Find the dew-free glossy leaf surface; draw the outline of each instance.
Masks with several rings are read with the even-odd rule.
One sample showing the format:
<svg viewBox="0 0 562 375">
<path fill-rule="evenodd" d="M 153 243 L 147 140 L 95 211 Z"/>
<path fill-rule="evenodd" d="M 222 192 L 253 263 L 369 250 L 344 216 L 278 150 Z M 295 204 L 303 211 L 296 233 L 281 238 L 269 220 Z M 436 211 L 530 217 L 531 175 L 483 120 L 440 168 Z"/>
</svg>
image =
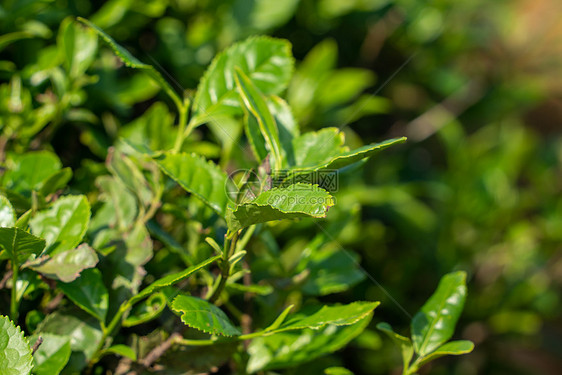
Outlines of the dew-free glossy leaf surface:
<svg viewBox="0 0 562 375">
<path fill-rule="evenodd" d="M 196 196 L 220 215 L 224 218 L 226 211 L 226 207 L 229 200 L 227 194 L 227 184 L 230 183 L 225 173 L 214 163 L 194 154 L 181 153 L 179 154 L 165 153 L 154 158 L 161 170 L 179 184 L 182 188 Z"/>
<path fill-rule="evenodd" d="M 90 206 L 85 196 L 78 195 L 76 196 L 66 196 L 57 200 L 51 207 L 36 214 L 29 224 L 33 234 L 45 239 L 47 244 L 47 253 L 51 255 L 55 255 L 61 252 L 75 248 L 81 241 L 87 229 L 90 218 Z"/>
<path fill-rule="evenodd" d="M 212 117 L 224 114 L 232 115 L 241 113 L 241 107 L 235 83 L 235 66 L 242 70 L 253 82 L 264 95 L 279 94 L 286 88 L 293 70 L 294 61 L 291 52 L 291 46 L 287 41 L 266 37 L 254 37 L 230 47 L 215 58 L 201 80 L 193 104 L 195 116 L 193 120 L 197 125 L 208 121 Z"/>
<path fill-rule="evenodd" d="M 453 341 L 446 343 L 435 350 L 426 356 L 420 362 L 420 366 L 443 356 L 450 355 L 461 355 L 470 353 L 474 349 L 474 345 L 471 341 L 465 340 L 459 340 L 457 341 Z"/>
<path fill-rule="evenodd" d="M 22 229 L 16 228 L 0 228 L 0 247 L 2 250 L 0 253 L 0 259 L 11 259 L 15 266 L 19 267 L 24 262 L 32 255 L 37 255 L 41 253 L 45 247 L 45 241 L 42 239 L 32 235 Z"/>
<path fill-rule="evenodd" d="M 60 189 L 64 188 L 69 181 L 72 177 L 72 169 L 67 167 L 60 170 L 56 172 L 43 181 L 39 185 L 39 191 L 44 197 L 55 192 Z"/>
<path fill-rule="evenodd" d="M 339 155 L 329 156 L 329 152 L 323 155 L 323 152 L 331 149 L 335 150 L 340 142 L 336 141 L 329 137 L 329 130 L 326 133 L 320 134 L 316 137 L 312 137 L 307 141 L 307 133 L 300 137 L 301 141 L 295 141 L 297 145 L 301 142 L 305 145 L 311 142 L 307 147 L 311 149 L 307 157 L 311 161 L 320 159 L 323 157 L 328 157 L 323 161 L 315 163 L 317 164 L 310 163 L 302 167 L 297 164 L 293 173 L 298 174 L 305 172 L 315 171 L 323 169 L 340 169 L 366 158 L 370 157 L 378 152 L 397 144 L 407 141 L 405 137 L 387 140 L 383 142 L 374 144 L 366 145 L 353 150 L 341 152 Z M 318 142 L 324 138 L 326 146 Z"/>
<path fill-rule="evenodd" d="M 326 375 L 353 375 L 353 372 L 343 367 L 331 367 L 326 369 L 325 368 L 324 373 Z"/>
<path fill-rule="evenodd" d="M 337 156 L 342 154 L 347 150 L 344 146 L 344 133 L 335 128 L 324 128 L 318 131 L 305 133 L 293 140 L 293 146 L 295 157 L 295 163 L 296 167 L 301 168 L 315 167 L 327 162 Z"/>
<path fill-rule="evenodd" d="M 419 355 L 424 356 L 432 352 L 452 337 L 455 326 L 461 314 L 466 296 L 466 272 L 459 271 L 443 276 L 435 292 L 424 305 L 420 311 L 416 314 L 412 320 L 412 337 L 415 350 Z"/>
<path fill-rule="evenodd" d="M 372 314 L 368 314 L 364 318 L 351 325 L 344 326 L 328 325 L 316 330 L 308 329 L 299 331 L 285 332 L 278 333 L 274 335 L 256 338 L 251 343 L 248 349 L 250 356 L 247 367 L 248 373 L 253 373 L 262 370 L 288 368 L 299 364 L 333 352 L 340 349 L 364 330 L 371 320 Z"/>
<path fill-rule="evenodd" d="M 235 78 L 237 87 L 245 107 L 249 116 L 253 116 L 256 121 L 248 121 L 248 127 L 257 123 L 262 136 L 274 160 L 274 165 L 276 165 L 276 169 L 280 169 L 282 160 L 279 133 L 275 119 L 271 113 L 263 95 L 253 82 L 239 68 L 235 68 Z M 249 134 L 253 135 L 256 131 L 250 129 Z"/>
<path fill-rule="evenodd" d="M 16 217 L 15 212 L 11 204 L 7 198 L 1 195 L 0 196 L 0 227 L 15 227 Z"/>
<path fill-rule="evenodd" d="M 309 217 L 321 218 L 326 216 L 327 211 L 334 203 L 332 196 L 327 192 L 317 186 L 298 183 L 285 188 L 275 188 L 264 192 L 251 202 L 236 206 L 234 210 L 229 209 L 226 217 L 229 230 L 234 231 L 255 224 L 275 220 Z"/>
<path fill-rule="evenodd" d="M 111 173 L 119 179 L 127 188 L 137 196 L 140 202 L 147 207 L 153 197 L 148 182 L 137 165 L 125 154 L 113 148 L 109 149 L 106 164 Z"/>
<path fill-rule="evenodd" d="M 123 47 L 116 43 L 114 39 L 103 31 L 103 30 L 88 20 L 78 16 L 77 20 L 93 29 L 109 46 L 115 54 L 127 67 L 143 70 L 160 85 L 160 86 L 177 104 L 181 104 L 181 100 L 175 91 L 155 68 L 148 64 L 144 64 Z"/>
<path fill-rule="evenodd" d="M 40 335 L 34 335 L 30 338 L 30 342 L 33 343 L 37 340 L 38 336 L 41 336 L 43 341 L 37 350 L 33 355 L 34 363 L 33 373 L 39 375 L 58 375 L 67 363 L 70 357 L 71 353 L 70 338 L 66 336 L 61 336 L 49 333 L 45 333 Z"/>
<path fill-rule="evenodd" d="M 133 304 L 142 299 L 147 297 L 151 294 L 165 287 L 173 285 L 183 280 L 191 275 L 197 271 L 214 262 L 222 256 L 218 255 L 206 260 L 196 265 L 190 267 L 180 272 L 175 273 L 165 276 L 160 279 L 155 281 L 144 289 L 130 300 L 131 304 Z"/>
<path fill-rule="evenodd" d="M 65 282 L 70 282 L 76 279 L 84 269 L 95 267 L 98 262 L 98 257 L 95 251 L 85 243 L 76 248 L 61 252 L 38 263 L 32 265 L 31 268 L 47 277 Z"/>
<path fill-rule="evenodd" d="M 69 373 L 79 373 L 81 369 L 85 367 L 88 361 L 93 355 L 102 337 L 102 333 L 99 327 L 99 323 L 92 317 L 82 311 L 74 309 L 70 311 L 57 311 L 47 316 L 40 324 L 37 330 L 37 334 L 42 335 L 48 333 L 64 336 L 69 338 L 72 352 L 69 362 L 65 370 Z"/>
<path fill-rule="evenodd" d="M 91 268 L 83 271 L 77 279 L 69 283 L 58 282 L 58 285 L 67 297 L 71 299 L 76 305 L 92 315 L 104 323 L 108 307 L 108 292 L 103 282 L 101 272 L 95 268 Z"/>
<path fill-rule="evenodd" d="M 104 349 L 103 354 L 109 354 L 109 353 L 118 355 L 119 356 L 126 357 L 134 361 L 136 361 L 137 357 L 135 352 L 131 347 L 124 345 L 120 344 L 118 345 L 114 345 L 106 349 Z"/>
<path fill-rule="evenodd" d="M 33 361 L 31 348 L 28 342 L 25 338 L 19 326 L 16 327 L 8 317 L 4 316 L 0 316 L 0 374 L 4 375 L 26 375 L 30 373 Z"/>
<path fill-rule="evenodd" d="M 97 36 L 92 29 L 85 28 L 74 22 L 71 17 L 67 17 L 62 23 L 57 39 L 57 47 L 63 52 L 64 60 L 64 65 L 67 72 L 71 77 L 78 77 L 84 74 L 95 58 L 98 43 Z"/>
<path fill-rule="evenodd" d="M 90 225 L 90 230 L 97 230 L 106 227 L 115 227 L 121 231 L 127 230 L 133 223 L 137 214 L 137 205 L 135 197 L 125 186 L 122 182 L 115 177 L 109 176 L 101 176 L 96 179 L 96 184 L 102 192 L 100 199 L 104 201 L 104 205 L 97 211 Z"/>
<path fill-rule="evenodd" d="M 174 311 L 182 314 L 181 321 L 190 327 L 212 334 L 226 336 L 233 336 L 240 335 L 241 331 L 235 327 L 224 312 L 216 306 L 202 299 L 189 296 L 180 295 L 175 298 L 171 307 Z"/>
<path fill-rule="evenodd" d="M 303 329 L 319 329 L 327 325 L 332 325 L 341 326 L 353 324 L 363 319 L 372 313 L 375 308 L 381 303 L 377 302 L 368 302 L 360 301 L 344 305 L 322 306 L 314 306 L 306 307 L 292 316 L 290 315 L 280 327 L 271 332 L 279 332 Z"/>
<path fill-rule="evenodd" d="M 50 151 L 36 151 L 18 155 L 13 155 L 9 157 L 7 161 L 8 169 L 4 174 L 3 182 L 7 188 L 15 191 L 21 194 L 29 194 L 30 190 L 38 189 L 41 183 L 59 170 L 62 166 L 58 157 Z"/>
</svg>

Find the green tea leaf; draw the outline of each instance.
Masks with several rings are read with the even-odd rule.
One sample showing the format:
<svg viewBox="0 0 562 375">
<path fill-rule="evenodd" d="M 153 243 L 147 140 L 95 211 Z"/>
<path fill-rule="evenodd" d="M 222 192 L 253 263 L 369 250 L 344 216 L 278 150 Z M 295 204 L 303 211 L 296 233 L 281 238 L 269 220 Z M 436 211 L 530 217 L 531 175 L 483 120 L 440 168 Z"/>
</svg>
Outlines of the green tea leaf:
<svg viewBox="0 0 562 375">
<path fill-rule="evenodd" d="M 79 373 L 87 364 L 92 357 L 102 337 L 102 333 L 98 322 L 92 317 L 82 311 L 73 309 L 72 311 L 59 310 L 49 315 L 42 321 L 37 329 L 37 334 L 42 336 L 50 333 L 69 338 L 72 352 L 70 359 L 66 367 L 65 372 L 72 373 Z"/>
<path fill-rule="evenodd" d="M 82 271 L 80 277 L 70 283 L 58 282 L 58 285 L 66 296 L 72 300 L 76 305 L 102 322 L 106 321 L 105 320 L 108 308 L 108 292 L 103 282 L 101 273 L 96 267 Z"/>
<path fill-rule="evenodd" d="M 461 355 L 470 353 L 474 349 L 474 345 L 471 341 L 465 340 L 458 340 L 449 342 L 441 346 L 434 351 L 428 354 L 419 361 L 419 367 L 420 367 L 427 363 L 443 356 L 450 355 Z"/>
<path fill-rule="evenodd" d="M 176 92 L 162 76 L 161 74 L 150 65 L 143 63 L 132 55 L 128 50 L 116 43 L 114 39 L 97 26 L 88 20 L 78 16 L 77 20 L 90 27 L 106 42 L 120 60 L 128 67 L 145 71 L 151 78 L 155 80 L 166 93 L 176 104 L 178 108 L 183 105 L 182 101 Z"/>
<path fill-rule="evenodd" d="M 173 127 L 174 117 L 170 112 L 167 106 L 161 102 L 156 102 L 142 115 L 119 129 L 119 135 L 132 143 L 144 145 L 150 149 L 155 151 L 160 150 L 169 150 L 174 146 L 175 134 Z"/>
<path fill-rule="evenodd" d="M 77 248 L 61 252 L 51 257 L 33 263 L 30 267 L 31 268 L 49 278 L 69 283 L 79 277 L 80 273 L 85 269 L 91 268 L 95 267 L 98 262 L 98 257 L 95 251 L 91 247 L 86 244 L 82 244 Z"/>
<path fill-rule="evenodd" d="M 57 37 L 57 45 L 64 57 L 64 66 L 70 77 L 75 79 L 84 74 L 95 58 L 97 50 L 97 36 L 92 29 L 85 29 L 75 22 L 70 16 L 62 21 L 59 33 Z"/>
<path fill-rule="evenodd" d="M 328 162 L 335 157 L 343 154 L 348 150 L 344 146 L 344 133 L 335 128 L 324 128 L 318 131 L 305 133 L 293 140 L 293 146 L 295 157 L 295 165 L 299 168 L 305 168 L 314 167 Z"/>
<path fill-rule="evenodd" d="M 196 196 L 223 217 L 225 216 L 227 204 L 229 199 L 226 192 L 230 181 L 225 173 L 212 162 L 194 154 L 179 153 L 181 154 L 164 153 L 154 158 L 161 170 L 179 184 L 182 188 Z"/>
<path fill-rule="evenodd" d="M 104 201 L 103 205 L 96 213 L 90 225 L 90 231 L 95 231 L 104 228 L 116 228 L 122 232 L 127 231 L 133 224 L 137 215 L 137 203 L 134 195 L 124 185 L 121 181 L 114 177 L 108 176 L 101 176 L 96 179 L 96 184 L 101 191 L 100 200 Z"/>
<path fill-rule="evenodd" d="M 329 193 L 315 185 L 302 184 L 298 183 L 285 188 L 275 188 L 264 192 L 251 202 L 236 206 L 234 210 L 229 209 L 226 218 L 228 226 L 231 232 L 235 231 L 254 224 L 275 220 L 300 218 L 305 217 L 314 217 L 318 218 L 325 217 L 328 209 L 334 205 L 333 197 Z"/>
<path fill-rule="evenodd" d="M 29 221 L 30 226 L 33 233 L 45 239 L 47 244 L 47 253 L 52 256 L 67 250 L 73 249 L 80 243 L 86 232 L 90 218 L 90 206 L 86 197 L 82 195 L 76 196 L 66 196 L 59 199 L 48 209 L 37 213 L 35 217 Z"/>
<path fill-rule="evenodd" d="M 226 336 L 233 336 L 240 335 L 241 331 L 232 324 L 224 312 L 216 306 L 202 299 L 189 296 L 179 295 L 173 300 L 171 308 L 176 312 L 181 313 L 181 318 L 182 322 L 191 327 L 210 334 Z"/>
<path fill-rule="evenodd" d="M 19 228 L 0 228 L 0 247 L 2 250 L 0 253 L 0 259 L 10 259 L 13 263 L 13 267 L 18 267 L 28 259 L 32 255 L 37 255 L 41 253 L 45 247 L 45 241 Z"/>
<path fill-rule="evenodd" d="M 252 81 L 239 68 L 235 68 L 235 76 L 236 84 L 245 107 L 249 114 L 249 116 L 253 116 L 256 120 L 262 135 L 274 159 L 274 165 L 276 165 L 276 169 L 281 169 L 282 158 L 281 153 L 281 147 L 279 137 L 279 133 L 276 122 L 270 111 L 265 99 L 260 91 Z M 252 122 L 247 125 L 250 126 Z"/>
<path fill-rule="evenodd" d="M 0 373 L 8 375 L 25 375 L 30 374 L 33 364 L 32 352 L 28 342 L 25 338 L 19 326 L 15 326 L 13 322 L 8 317 L 0 315 Z"/>
<path fill-rule="evenodd" d="M 266 95 L 279 94 L 286 88 L 293 70 L 294 61 L 291 52 L 291 46 L 287 41 L 266 37 L 253 37 L 232 46 L 216 57 L 201 80 L 193 103 L 194 115 L 192 122 L 198 125 L 209 121 L 212 117 L 225 114 L 230 115 L 242 113 L 235 82 L 235 66 L 248 76 L 261 92 Z"/>
<path fill-rule="evenodd" d="M 311 151 L 307 155 L 308 159 L 301 159 L 301 161 L 308 164 L 302 166 L 298 165 L 299 160 L 297 160 L 297 165 L 291 174 L 301 174 L 304 172 L 308 172 L 326 169 L 340 169 L 366 158 L 368 158 L 378 152 L 394 145 L 402 143 L 406 141 L 405 137 L 387 140 L 381 143 L 366 145 L 351 151 L 347 151 L 331 156 L 330 153 L 338 148 L 340 141 L 330 138 L 329 133 L 334 130 L 324 131 L 326 133 L 319 134 L 315 137 L 305 134 L 295 140 L 295 147 L 307 148 Z M 306 145 L 309 141 L 311 145 Z M 322 161 L 318 161 L 324 158 L 326 158 Z"/>
<path fill-rule="evenodd" d="M 153 195 L 148 182 L 141 170 L 130 157 L 112 147 L 109 149 L 106 164 L 109 170 L 114 176 L 119 178 L 124 185 L 133 193 L 137 196 L 139 200 L 144 206 L 148 206 L 150 204 Z"/>
<path fill-rule="evenodd" d="M 270 326 L 269 326 L 263 331 L 274 331 L 278 329 L 285 320 L 288 315 L 292 309 L 293 309 L 294 305 L 290 305 L 283 310 L 283 311 Z"/>
<path fill-rule="evenodd" d="M 54 193 L 58 190 L 65 187 L 72 177 L 72 169 L 67 167 L 60 170 L 56 172 L 40 183 L 38 187 L 40 193 L 44 196 Z"/>
<path fill-rule="evenodd" d="M 136 362 L 137 358 L 135 351 L 130 347 L 125 345 L 120 344 L 118 345 L 114 345 L 102 351 L 102 355 L 111 354 L 115 354 L 119 356 L 126 357 Z"/>
<path fill-rule="evenodd" d="M 66 336 L 61 336 L 48 333 L 38 335 L 34 335 L 31 337 L 30 342 L 34 343 L 40 335 L 43 340 L 41 344 L 33 355 L 34 363 L 33 373 L 37 375 L 58 375 L 65 366 L 70 358 L 71 352 L 70 338 Z"/>
<path fill-rule="evenodd" d="M 326 375 L 353 375 L 353 372 L 343 367 L 332 367 L 324 369 L 324 373 Z"/>
<path fill-rule="evenodd" d="M 401 350 L 401 353 L 404 366 L 405 365 L 409 364 L 414 354 L 414 350 L 410 339 L 394 332 L 391 326 L 387 323 L 384 322 L 377 324 L 376 328 L 385 333 Z"/>
<path fill-rule="evenodd" d="M 351 254 L 347 254 L 341 251 L 337 248 L 326 248 L 328 249 L 317 250 L 312 253 L 305 266 L 310 272 L 302 288 L 303 293 L 310 295 L 325 295 L 335 293 L 343 292 L 364 279 L 365 275 L 357 266 L 359 263 L 359 257 L 356 253 Z"/>
<path fill-rule="evenodd" d="M 390 139 L 379 143 L 367 145 L 361 147 L 350 151 L 348 151 L 329 161 L 325 166 L 316 167 L 315 169 L 340 169 L 363 159 L 368 158 L 381 151 L 394 145 L 406 142 L 407 138 L 405 137 L 400 137 L 402 138 Z"/>
<path fill-rule="evenodd" d="M 254 115 L 250 113 L 246 113 L 244 117 L 244 130 L 249 143 L 252 149 L 254 155 L 257 161 L 261 163 L 268 155 L 268 151 L 266 146 L 266 142 L 262 134 L 260 129 L 260 125 L 257 119 Z"/>
<path fill-rule="evenodd" d="M 271 96 L 268 101 L 269 109 L 275 119 L 279 133 L 279 138 L 283 153 L 284 154 L 283 167 L 291 166 L 295 164 L 295 151 L 293 147 L 293 140 L 301 134 L 297 123 L 293 115 L 292 110 L 287 102 L 278 96 Z"/>
<path fill-rule="evenodd" d="M 283 332 L 265 337 L 259 337 L 253 340 L 248 349 L 250 357 L 247 367 L 248 373 L 254 373 L 261 370 L 279 369 L 293 367 L 303 362 L 307 362 L 340 349 L 364 330 L 371 320 L 372 312 L 368 314 L 353 324 L 345 326 L 328 325 L 315 330 L 311 329 L 289 332 Z"/>
<path fill-rule="evenodd" d="M 8 169 L 4 175 L 3 182 L 6 188 L 25 195 L 29 194 L 32 190 L 38 190 L 42 182 L 61 169 L 62 165 L 58 157 L 50 151 L 36 151 L 18 155 L 9 155 L 7 162 Z"/>
<path fill-rule="evenodd" d="M 173 285 L 183 280 L 191 275 L 197 271 L 214 262 L 222 256 L 218 255 L 210 258 L 199 264 L 190 267 L 180 272 L 174 273 L 166 276 L 154 282 L 145 288 L 139 293 L 133 297 L 129 301 L 131 305 L 147 297 L 153 293 L 165 287 Z"/>
<path fill-rule="evenodd" d="M 352 303 L 345 305 L 323 306 L 311 306 L 303 308 L 300 312 L 286 319 L 284 323 L 277 328 L 267 332 L 273 333 L 303 329 L 319 329 L 327 325 L 343 326 L 353 324 L 363 319 L 372 313 L 375 308 L 381 303 L 379 302 L 365 302 L 361 301 Z"/>
<path fill-rule="evenodd" d="M 144 302 L 136 305 L 131 311 L 127 317 L 122 324 L 123 327 L 130 327 L 145 323 L 152 320 L 157 318 L 162 312 L 166 306 L 167 299 L 163 293 L 159 292 L 152 295 Z"/>
<path fill-rule="evenodd" d="M 7 198 L 0 194 L 0 227 L 14 227 L 16 220 L 16 215 L 14 210 L 11 204 Z"/>
<path fill-rule="evenodd" d="M 466 296 L 466 272 L 459 271 L 443 276 L 435 292 L 424 305 L 420 311 L 415 315 L 412 321 L 412 337 L 415 351 L 421 356 L 425 356 L 432 352 L 452 337 L 455 326 L 461 314 Z"/>
</svg>

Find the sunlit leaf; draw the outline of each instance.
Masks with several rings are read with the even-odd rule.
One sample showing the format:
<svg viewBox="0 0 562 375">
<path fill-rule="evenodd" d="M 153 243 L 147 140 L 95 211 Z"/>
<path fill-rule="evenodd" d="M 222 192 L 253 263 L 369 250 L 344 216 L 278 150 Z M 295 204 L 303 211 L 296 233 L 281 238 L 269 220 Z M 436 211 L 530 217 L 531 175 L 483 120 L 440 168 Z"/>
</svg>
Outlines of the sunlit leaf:
<svg viewBox="0 0 562 375">
<path fill-rule="evenodd" d="M 16 217 L 15 212 L 11 204 L 7 198 L 1 195 L 0 196 L 0 227 L 15 227 Z"/>
<path fill-rule="evenodd" d="M 114 345 L 108 348 L 103 350 L 102 355 L 111 354 L 115 354 L 119 356 L 126 357 L 136 362 L 137 358 L 135 351 L 130 347 L 125 345 L 119 344 L 118 345 Z"/>
<path fill-rule="evenodd" d="M 343 367 L 331 367 L 326 369 L 325 368 L 324 373 L 326 375 L 353 375 L 353 372 Z"/>
<path fill-rule="evenodd" d="M 327 192 L 317 186 L 305 184 L 295 184 L 285 188 L 275 188 L 261 193 L 257 198 L 250 202 L 239 205 L 233 210 L 229 209 L 227 215 L 227 220 L 228 226 L 231 231 L 235 231 L 254 224 L 275 220 L 300 218 L 305 217 L 313 217 L 318 218 L 325 217 L 327 211 L 334 203 L 332 196 Z"/>
<path fill-rule="evenodd" d="M 93 61 L 97 51 L 97 37 L 93 30 L 84 28 L 77 24 L 70 16 L 62 21 L 59 33 L 57 39 L 57 45 L 64 57 L 64 65 L 70 77 L 76 78 L 84 74 Z"/>
<path fill-rule="evenodd" d="M 87 365 L 87 361 L 91 359 L 102 337 L 102 333 L 99 327 L 99 322 L 94 318 L 78 310 L 66 311 L 59 310 L 47 316 L 39 326 L 36 332 L 39 336 L 50 333 L 69 338 L 72 352 L 69 362 L 66 367 L 65 371 L 72 373 L 78 373 Z"/>
<path fill-rule="evenodd" d="M 179 295 L 174 300 L 171 307 L 174 311 L 180 313 L 182 322 L 190 327 L 212 334 L 226 336 L 231 336 L 240 335 L 241 331 L 232 324 L 224 312 L 216 306 L 202 299 L 189 296 Z"/>
<path fill-rule="evenodd" d="M 192 121 L 196 124 L 208 122 L 210 118 L 222 114 L 241 114 L 241 107 L 235 83 L 235 67 L 241 69 L 253 82 L 264 95 L 279 94 L 286 88 L 292 73 L 294 61 L 291 52 L 291 46 L 287 41 L 265 37 L 254 37 L 230 47 L 215 58 L 200 82 L 193 104 L 195 117 Z"/>
<path fill-rule="evenodd" d="M 246 76 L 242 70 L 235 68 L 235 78 L 238 89 L 245 107 L 248 112 L 248 116 L 253 116 L 255 120 L 273 158 L 277 169 L 280 169 L 282 161 L 281 148 L 279 137 L 279 133 L 275 119 L 271 113 L 265 99 L 260 91 L 252 81 Z M 249 122 L 247 127 L 249 127 L 255 122 Z M 255 131 L 250 131 L 249 134 L 255 133 Z"/>
<path fill-rule="evenodd" d="M 32 233 L 45 239 L 47 244 L 47 253 L 51 255 L 55 255 L 66 250 L 74 249 L 81 241 L 86 232 L 90 218 L 90 206 L 85 196 L 66 196 L 59 199 L 48 209 L 37 213 L 34 218 L 30 220 L 30 225 Z"/>
<path fill-rule="evenodd" d="M 30 338 L 30 342 L 34 343 L 40 335 L 42 337 L 42 342 L 35 353 L 33 355 L 34 365 L 33 373 L 39 375 L 58 375 L 65 366 L 70 358 L 71 352 L 70 338 L 66 336 L 61 336 L 48 333 L 43 334 L 39 335 L 34 335 Z"/>
<path fill-rule="evenodd" d="M 85 243 L 76 248 L 61 252 L 51 257 L 47 257 L 46 259 L 40 259 L 39 262 L 34 262 L 30 267 L 34 270 L 42 274 L 47 277 L 65 282 L 70 282 L 76 279 L 84 269 L 95 267 L 98 262 L 98 257 L 95 251 Z"/>
<path fill-rule="evenodd" d="M 32 255 L 37 255 L 41 253 L 45 247 L 45 241 L 19 228 L 0 228 L 0 247 L 2 250 L 0 253 L 0 259 L 10 259 L 13 263 L 13 267 L 18 267 Z"/>
<path fill-rule="evenodd" d="M 182 271 L 165 276 L 162 278 L 153 282 L 132 298 L 131 297 L 130 303 L 133 304 L 147 297 L 153 293 L 165 287 L 173 285 L 185 279 L 197 271 L 214 262 L 222 256 L 218 255 L 219 256 L 212 257 L 199 264 L 190 267 Z"/>
<path fill-rule="evenodd" d="M 459 340 L 457 341 L 453 341 L 446 343 L 438 348 L 434 351 L 426 355 L 419 363 L 420 367 L 427 363 L 443 356 L 450 355 L 461 355 L 470 353 L 474 349 L 474 345 L 471 341 L 465 340 Z"/>
<path fill-rule="evenodd" d="M 452 337 L 457 322 L 461 314 L 466 296 L 466 272 L 459 271 L 443 276 L 436 291 L 428 300 L 412 320 L 412 336 L 415 352 L 422 356 L 425 356 L 432 352 Z"/>
<path fill-rule="evenodd" d="M 227 191 L 230 181 L 225 173 L 212 162 L 194 154 L 179 153 L 181 154 L 165 153 L 154 158 L 162 171 L 178 183 L 182 188 L 196 196 L 224 218 L 228 201 Z"/>
<path fill-rule="evenodd" d="M 94 30 L 111 48 L 117 57 L 128 67 L 145 71 L 149 76 L 155 80 L 166 93 L 178 106 L 182 105 L 182 101 L 175 91 L 156 69 L 150 65 L 143 63 L 131 54 L 128 50 L 116 43 L 114 39 L 97 26 L 88 20 L 81 17 L 78 17 L 77 19 Z"/>
<path fill-rule="evenodd" d="M 289 315 L 287 319 L 276 329 L 268 332 L 274 333 L 302 329 L 319 329 L 327 325 L 332 325 L 341 326 L 353 324 L 363 319 L 372 313 L 375 308 L 381 303 L 377 302 L 354 302 L 346 305 L 320 306 L 312 306 L 306 307 L 294 315 Z"/>
<path fill-rule="evenodd" d="M 372 312 L 368 314 L 353 324 L 345 326 L 327 325 L 316 330 L 310 329 L 279 333 L 264 337 L 257 338 L 252 341 L 248 349 L 250 356 L 247 367 L 249 374 L 262 370 L 287 368 L 293 367 L 301 363 L 310 361 L 316 358 L 333 352 L 340 349 L 363 331 L 371 320 Z"/>
<path fill-rule="evenodd" d="M 58 286 L 70 300 L 71 299 L 76 305 L 99 320 L 104 323 L 108 308 L 108 292 L 103 282 L 101 272 L 95 268 L 91 268 L 83 271 L 77 279 L 69 283 L 58 282 Z"/>
<path fill-rule="evenodd" d="M 39 188 L 39 192 L 44 196 L 54 193 L 58 190 L 64 188 L 69 181 L 72 177 L 72 170 L 68 167 L 60 170 L 56 172 L 40 183 Z"/>
<path fill-rule="evenodd" d="M 25 375 L 30 374 L 33 364 L 32 352 L 28 341 L 24 336 L 19 326 L 15 326 L 13 322 L 8 317 L 0 316 L 0 373 L 8 375 Z"/>
<path fill-rule="evenodd" d="M 42 182 L 61 169 L 61 162 L 57 156 L 51 152 L 47 151 L 36 151 L 23 154 L 9 156 L 7 161 L 8 169 L 5 173 L 2 181 L 6 188 L 17 192 L 21 194 L 28 194 L 33 190 L 38 190 Z"/>
</svg>

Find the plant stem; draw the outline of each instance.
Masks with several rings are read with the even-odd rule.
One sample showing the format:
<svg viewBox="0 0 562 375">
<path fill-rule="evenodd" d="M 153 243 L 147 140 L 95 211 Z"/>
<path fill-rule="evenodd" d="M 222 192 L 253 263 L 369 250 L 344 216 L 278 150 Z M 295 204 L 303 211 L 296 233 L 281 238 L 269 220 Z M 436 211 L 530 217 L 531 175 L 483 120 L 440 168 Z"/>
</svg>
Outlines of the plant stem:
<svg viewBox="0 0 562 375">
<path fill-rule="evenodd" d="M 121 321 L 123 314 L 131 307 L 130 300 L 128 300 L 121 304 L 119 309 L 107 327 L 105 327 L 104 323 L 101 323 L 102 331 L 102 336 L 94 354 L 88 365 L 89 372 L 93 367 L 101 358 L 100 354 L 104 347 L 108 338 L 110 337 L 117 326 Z"/>
<path fill-rule="evenodd" d="M 15 262 L 12 262 L 12 285 L 11 294 L 10 315 L 11 319 L 16 325 L 19 315 L 19 308 L 17 300 L 17 288 L 18 268 L 16 264 L 15 266 Z"/>
<path fill-rule="evenodd" d="M 237 239 L 238 241 L 239 232 L 237 231 L 232 237 L 229 244 L 228 238 L 230 237 L 230 233 L 227 231 L 225 243 L 223 251 L 223 257 L 220 268 L 221 268 L 221 273 L 219 276 L 219 283 L 211 295 L 207 300 L 211 303 L 215 303 L 220 296 L 225 286 L 230 275 L 230 264 L 229 259 L 233 254 L 236 247 Z"/>
</svg>

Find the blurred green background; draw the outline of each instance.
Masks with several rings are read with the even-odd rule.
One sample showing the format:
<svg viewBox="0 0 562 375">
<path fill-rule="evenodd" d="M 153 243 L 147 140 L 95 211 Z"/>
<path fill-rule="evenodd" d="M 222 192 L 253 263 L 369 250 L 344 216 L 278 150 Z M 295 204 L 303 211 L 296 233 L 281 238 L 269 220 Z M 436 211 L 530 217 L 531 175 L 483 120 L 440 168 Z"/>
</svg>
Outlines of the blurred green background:
<svg viewBox="0 0 562 375">
<path fill-rule="evenodd" d="M 103 162 L 109 146 L 127 130 L 124 125 L 143 114 L 156 100 L 167 100 L 147 75 L 120 67 L 110 51 L 103 45 L 88 71 L 63 74 L 57 57 L 57 34 L 68 16 L 85 16 L 101 27 L 144 62 L 155 65 L 179 89 L 193 90 L 214 55 L 234 42 L 255 34 L 267 34 L 291 40 L 298 67 L 286 96 L 303 130 L 335 125 L 344 129 L 350 146 L 397 136 L 408 135 L 408 143 L 372 158 L 362 169 L 341 176 L 336 208 L 320 226 L 330 229 L 336 240 L 327 242 L 330 249 L 359 254 L 361 265 L 398 303 L 391 301 L 379 286 L 361 273 L 348 276 L 363 280 L 345 292 L 322 297 L 327 301 L 340 302 L 362 299 L 382 300 L 373 322 L 387 321 L 407 331 L 409 319 L 399 305 L 412 315 L 432 293 L 442 275 L 457 268 L 469 271 L 468 298 L 456 336 L 474 341 L 477 349 L 467 356 L 442 359 L 421 373 L 442 374 L 562 374 L 562 252 L 562 134 L 562 4 L 559 0 L 435 1 L 391 0 L 125 0 L 96 1 L 72 0 L 3 0 L 0 6 L 0 107 L 3 148 L 21 152 L 50 142 L 64 164 L 77 170 L 70 186 L 83 192 L 85 177 L 96 173 L 88 160 Z M 294 373 L 313 373 L 329 364 L 341 364 L 359 374 L 399 374 L 399 353 L 372 329 L 321 365 L 300 366 Z M 318 228 L 304 223 L 273 228 L 287 263 L 293 262 L 291 256 Z M 221 153 L 215 132 L 202 130 L 195 135 L 197 151 L 213 159 Z M 11 139 L 12 131 L 24 123 L 33 123 L 37 137 Z M 157 109 L 155 122 L 173 112 L 171 106 Z M 19 87 L 19 102 L 10 95 Z M 351 206 L 353 213 L 342 219 Z"/>
</svg>

